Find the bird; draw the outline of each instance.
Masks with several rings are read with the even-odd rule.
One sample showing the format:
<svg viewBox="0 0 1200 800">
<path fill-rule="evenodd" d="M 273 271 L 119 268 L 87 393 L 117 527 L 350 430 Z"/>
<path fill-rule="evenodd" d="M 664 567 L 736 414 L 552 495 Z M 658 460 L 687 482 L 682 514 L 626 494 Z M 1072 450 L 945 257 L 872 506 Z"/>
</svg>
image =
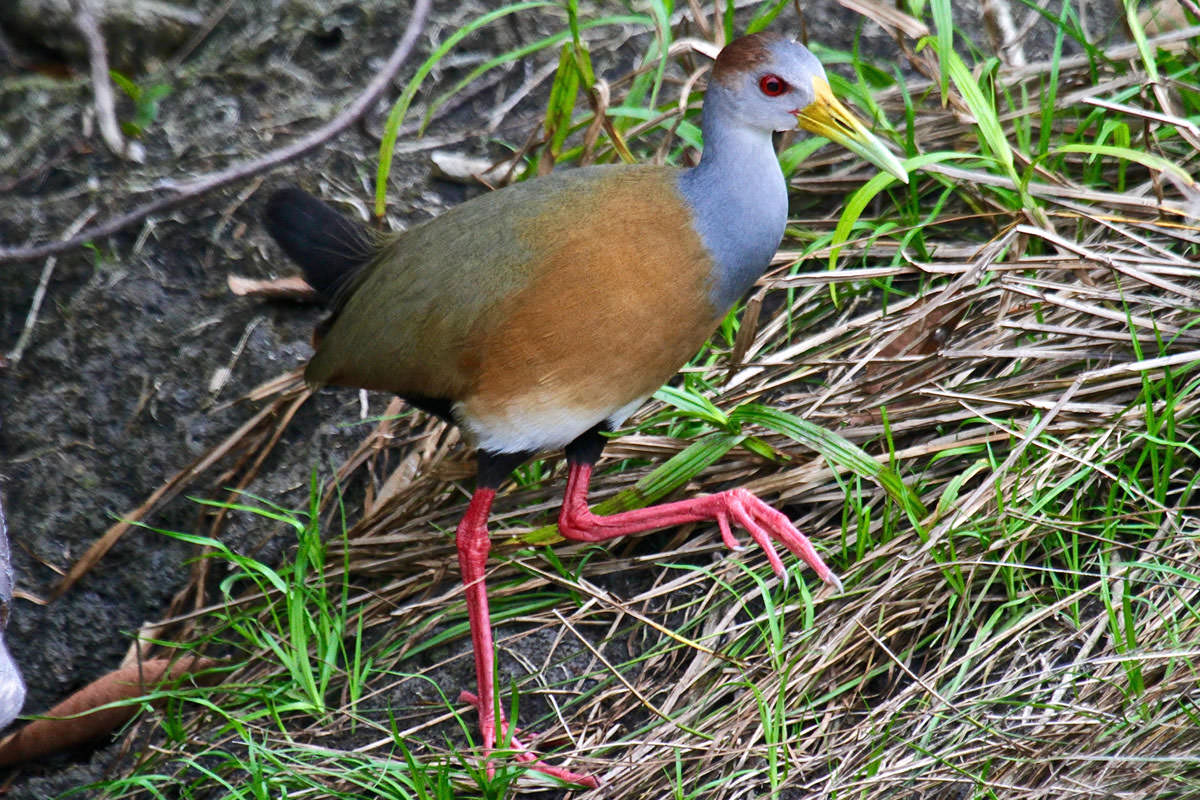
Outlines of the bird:
<svg viewBox="0 0 1200 800">
<path fill-rule="evenodd" d="M 702 107 L 702 156 L 694 167 L 624 164 L 563 169 L 473 198 L 399 234 L 376 236 L 300 188 L 278 188 L 266 202 L 265 227 L 334 311 L 315 333 L 315 351 L 304 372 L 307 383 L 386 391 L 458 426 L 478 455 L 476 486 L 455 535 L 474 651 L 478 693 L 460 696 L 477 710 L 485 759 L 494 751 L 498 728 L 520 761 L 569 783 L 597 787 L 596 777 L 545 764 L 512 735 L 497 703 L 493 682 L 494 652 L 484 577 L 489 545 L 488 519 L 497 490 L 512 470 L 539 452 L 564 450 L 569 473 L 557 527 L 566 540 L 593 542 L 700 521 L 716 521 L 725 546 L 741 549 L 732 528 L 741 527 L 763 548 L 775 572 L 785 574 L 773 540 L 809 564 L 821 580 L 840 591 L 840 581 L 786 516 L 741 487 L 601 517 L 588 508 L 591 473 L 610 434 L 697 352 L 724 316 L 766 270 L 782 239 L 788 214 L 788 189 L 773 146 L 772 133 L 799 128 L 829 138 L 906 183 L 903 164 L 834 96 L 821 63 L 806 47 L 778 33 L 760 32 L 735 39 L 721 49 L 711 69 Z"/>
</svg>

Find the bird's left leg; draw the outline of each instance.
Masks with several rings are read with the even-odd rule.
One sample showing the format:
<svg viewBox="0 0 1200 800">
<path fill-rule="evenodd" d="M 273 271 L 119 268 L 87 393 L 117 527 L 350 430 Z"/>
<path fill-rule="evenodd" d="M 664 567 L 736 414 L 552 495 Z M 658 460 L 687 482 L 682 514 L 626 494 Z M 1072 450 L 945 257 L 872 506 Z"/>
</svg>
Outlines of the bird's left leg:
<svg viewBox="0 0 1200 800">
<path fill-rule="evenodd" d="M 558 521 L 559 530 L 565 538 L 578 541 L 598 542 L 630 534 L 714 519 L 719 525 L 724 543 L 732 549 L 741 549 L 731 530 L 731 522 L 740 525 L 763 548 L 775 572 L 783 577 L 784 567 L 772 543 L 776 540 L 812 567 L 820 579 L 840 591 L 842 587 L 839 580 L 823 561 L 810 542 L 784 515 L 744 489 L 737 489 L 605 516 L 595 515 L 588 506 L 588 489 L 593 466 L 599 456 L 604 441 L 596 427 L 583 435 L 567 448 L 569 470 L 567 487 Z"/>
<path fill-rule="evenodd" d="M 478 484 L 467 511 L 458 526 L 456 540 L 461 572 L 465 590 L 477 678 L 478 695 L 463 691 L 459 700 L 471 704 L 478 712 L 485 754 L 489 756 L 495 747 L 497 720 L 503 737 L 509 730 L 502 712 L 497 717 L 494 684 L 494 649 L 485 581 L 486 561 L 491 546 L 487 523 L 496 489 L 505 476 L 529 454 L 492 454 L 480 450 Z M 517 737 L 510 735 L 509 740 L 518 760 L 530 764 L 533 769 L 571 783 L 592 787 L 599 786 L 594 777 L 545 764 L 529 751 Z M 488 773 L 493 771 L 489 762 Z"/>
<path fill-rule="evenodd" d="M 513 756 L 517 761 L 528 764 L 536 771 L 555 777 L 566 782 L 591 788 L 599 788 L 599 782 L 594 776 L 574 772 L 562 767 L 555 767 L 540 760 L 521 739 L 522 734 L 520 729 L 509 726 L 502 709 L 499 714 L 499 723 L 501 737 L 507 739 L 510 747 L 514 752 Z M 459 701 L 468 703 L 482 713 L 480 699 L 472 693 L 464 690 L 460 693 Z"/>
</svg>

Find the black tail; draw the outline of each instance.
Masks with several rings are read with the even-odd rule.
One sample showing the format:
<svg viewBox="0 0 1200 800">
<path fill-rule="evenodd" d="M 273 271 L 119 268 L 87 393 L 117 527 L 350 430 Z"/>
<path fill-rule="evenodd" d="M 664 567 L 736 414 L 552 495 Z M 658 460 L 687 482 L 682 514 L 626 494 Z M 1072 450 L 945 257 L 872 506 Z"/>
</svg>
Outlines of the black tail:
<svg viewBox="0 0 1200 800">
<path fill-rule="evenodd" d="M 301 267 L 308 283 L 324 298 L 331 301 L 345 282 L 370 259 L 373 249 L 368 231 L 362 226 L 343 216 L 315 197 L 296 187 L 288 187 L 276 191 L 268 200 L 264 216 L 266 229 L 293 261 Z"/>
</svg>

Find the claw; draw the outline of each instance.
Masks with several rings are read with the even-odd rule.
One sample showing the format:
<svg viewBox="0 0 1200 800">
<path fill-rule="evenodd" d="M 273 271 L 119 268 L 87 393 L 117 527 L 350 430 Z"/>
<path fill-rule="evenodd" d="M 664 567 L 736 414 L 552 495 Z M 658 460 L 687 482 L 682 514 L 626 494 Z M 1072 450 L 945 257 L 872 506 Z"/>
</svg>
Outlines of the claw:
<svg viewBox="0 0 1200 800">
<path fill-rule="evenodd" d="M 764 552 L 775 574 L 786 582 L 786 570 L 772 542 L 770 533 L 759 522 L 754 515 L 753 505 L 745 502 L 745 498 L 736 490 L 727 497 L 730 511 L 741 525 Z"/>
<path fill-rule="evenodd" d="M 841 594 L 845 591 L 842 583 L 835 573 L 830 572 L 827 577 L 823 577 L 823 581 L 834 590 L 834 593 Z"/>
</svg>

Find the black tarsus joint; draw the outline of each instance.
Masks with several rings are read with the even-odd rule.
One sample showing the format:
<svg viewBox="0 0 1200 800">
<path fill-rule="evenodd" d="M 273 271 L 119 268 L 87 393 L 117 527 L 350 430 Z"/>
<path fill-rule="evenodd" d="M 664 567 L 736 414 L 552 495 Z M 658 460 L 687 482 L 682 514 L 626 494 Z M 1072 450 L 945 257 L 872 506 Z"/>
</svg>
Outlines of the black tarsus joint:
<svg viewBox="0 0 1200 800">
<path fill-rule="evenodd" d="M 566 446 L 565 453 L 569 464 L 595 464 L 599 459 L 608 438 L 603 435 L 611 430 L 606 422 L 601 422 L 586 431 Z"/>
<path fill-rule="evenodd" d="M 458 424 L 452 415 L 453 401 L 447 398 L 433 397 L 409 394 L 403 396 L 404 401 L 410 405 L 426 413 L 437 417 L 451 424 Z"/>
<path fill-rule="evenodd" d="M 483 450 L 479 450 L 477 456 L 478 463 L 477 488 L 486 488 L 495 489 L 519 466 L 535 454 L 531 452 L 507 453 L 497 453 Z"/>
</svg>

